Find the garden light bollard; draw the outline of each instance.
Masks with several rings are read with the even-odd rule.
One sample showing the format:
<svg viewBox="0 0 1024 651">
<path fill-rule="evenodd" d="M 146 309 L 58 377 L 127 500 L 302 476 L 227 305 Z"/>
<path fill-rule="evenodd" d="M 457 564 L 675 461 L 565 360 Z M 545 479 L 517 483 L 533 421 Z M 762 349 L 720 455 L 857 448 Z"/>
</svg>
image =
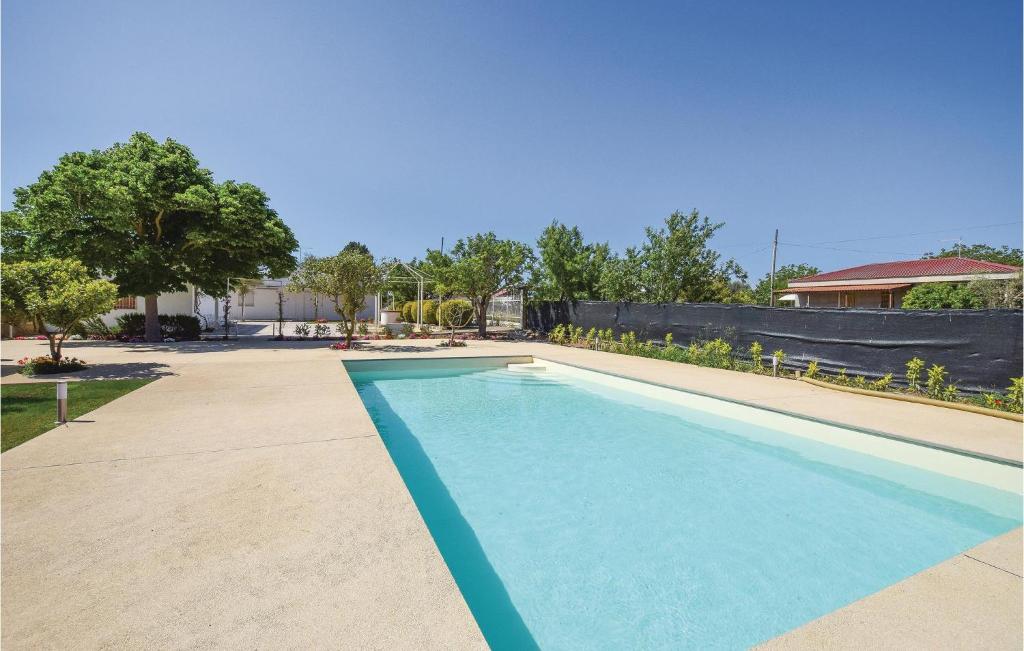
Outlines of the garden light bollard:
<svg viewBox="0 0 1024 651">
<path fill-rule="evenodd" d="M 58 381 L 56 385 L 57 399 L 57 421 L 55 422 L 62 424 L 67 422 L 67 403 L 68 387 L 66 381 Z"/>
<path fill-rule="evenodd" d="M 773 355 L 772 360 L 773 373 L 773 377 L 777 376 L 779 358 Z"/>
</svg>

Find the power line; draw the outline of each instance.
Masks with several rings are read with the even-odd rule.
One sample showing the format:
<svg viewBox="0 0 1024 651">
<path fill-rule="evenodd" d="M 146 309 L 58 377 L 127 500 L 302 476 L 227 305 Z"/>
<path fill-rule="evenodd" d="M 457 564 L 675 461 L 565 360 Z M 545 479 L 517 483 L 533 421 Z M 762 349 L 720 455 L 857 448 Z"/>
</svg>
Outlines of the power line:
<svg viewBox="0 0 1024 651">
<path fill-rule="evenodd" d="M 901 255 L 920 256 L 922 252 L 892 251 L 883 251 L 859 249 L 840 247 L 821 246 L 821 245 L 780 242 L 779 245 L 788 246 L 836 251 L 852 252 L 876 254 L 895 255 Z"/>
<path fill-rule="evenodd" d="M 883 235 L 868 237 L 818 242 L 801 246 L 806 246 L 830 244 L 835 244 L 884 239 L 894 239 L 952 232 L 961 232 L 988 229 L 1012 225 L 1020 225 L 1024 222 L 1019 221 L 973 226 L 959 227 L 926 231 L 896 235 Z"/>
</svg>

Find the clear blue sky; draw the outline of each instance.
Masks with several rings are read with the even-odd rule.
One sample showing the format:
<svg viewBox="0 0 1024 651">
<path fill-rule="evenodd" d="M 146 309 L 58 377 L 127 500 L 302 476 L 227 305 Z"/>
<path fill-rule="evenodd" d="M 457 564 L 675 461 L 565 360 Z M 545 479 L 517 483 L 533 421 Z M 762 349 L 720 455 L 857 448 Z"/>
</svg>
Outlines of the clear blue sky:
<svg viewBox="0 0 1024 651">
<path fill-rule="evenodd" d="M 809 262 L 825 268 L 914 256 L 955 239 L 1021 245 L 1021 7 L 1019 1 L 697 2 L 636 3 L 558 2 L 186 2 L 5 0 L 2 17 L 2 186 L 4 207 L 10 207 L 12 188 L 29 183 L 66 151 L 104 147 L 139 130 L 185 142 L 219 180 L 233 178 L 258 183 L 310 253 L 332 253 L 350 239 L 365 241 L 376 254 L 410 257 L 466 234 L 485 230 L 531 242 L 551 219 L 580 225 L 586 236 L 623 249 L 671 211 L 697 209 L 726 224 L 714 243 L 756 277 L 767 270 L 772 229 L 780 227 L 782 242 L 824 245 L 848 250 L 780 246 L 780 263 Z M 927 236 L 869 240 L 861 238 L 939 230 Z"/>
</svg>

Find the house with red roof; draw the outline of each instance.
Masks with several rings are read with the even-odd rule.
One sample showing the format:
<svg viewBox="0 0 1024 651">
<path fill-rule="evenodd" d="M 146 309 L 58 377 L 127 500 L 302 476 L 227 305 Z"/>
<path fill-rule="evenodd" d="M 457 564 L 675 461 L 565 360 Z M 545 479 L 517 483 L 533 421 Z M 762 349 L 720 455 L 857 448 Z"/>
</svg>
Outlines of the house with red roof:
<svg viewBox="0 0 1024 651">
<path fill-rule="evenodd" d="M 1008 280 L 1021 273 L 1021 267 L 965 258 L 934 258 L 869 264 L 790 280 L 786 289 L 777 291 L 783 294 L 777 301 L 801 307 L 832 307 L 899 308 L 904 295 L 913 286 L 924 283 L 965 282 L 981 278 L 997 280 Z"/>
</svg>

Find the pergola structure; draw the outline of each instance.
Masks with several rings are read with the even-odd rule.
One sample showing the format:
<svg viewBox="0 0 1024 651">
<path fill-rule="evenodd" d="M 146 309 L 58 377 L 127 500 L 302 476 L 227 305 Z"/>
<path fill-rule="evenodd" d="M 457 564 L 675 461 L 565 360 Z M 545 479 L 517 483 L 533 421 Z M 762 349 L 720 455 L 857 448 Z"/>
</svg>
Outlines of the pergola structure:
<svg viewBox="0 0 1024 651">
<path fill-rule="evenodd" d="M 416 323 L 417 329 L 422 329 L 423 306 L 425 282 L 431 278 L 404 262 L 391 262 L 387 267 L 382 280 L 386 282 L 409 283 L 415 283 L 417 287 L 417 314 Z M 380 326 L 382 292 L 378 291 L 376 296 L 375 307 L 375 317 L 374 322 L 376 326 Z"/>
</svg>

